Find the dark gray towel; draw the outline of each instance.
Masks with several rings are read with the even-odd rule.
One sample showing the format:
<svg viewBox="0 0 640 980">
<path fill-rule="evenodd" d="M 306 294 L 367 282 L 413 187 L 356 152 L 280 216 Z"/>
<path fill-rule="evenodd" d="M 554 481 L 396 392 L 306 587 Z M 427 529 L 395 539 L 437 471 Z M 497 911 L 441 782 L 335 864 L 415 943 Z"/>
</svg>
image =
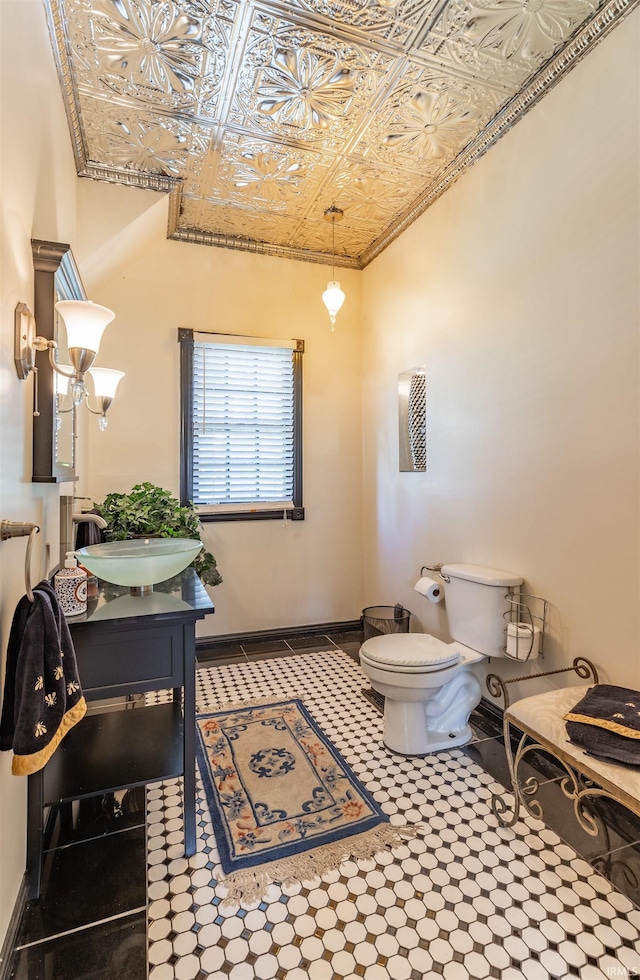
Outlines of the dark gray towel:
<svg viewBox="0 0 640 980">
<path fill-rule="evenodd" d="M 640 691 L 607 684 L 598 684 L 588 690 L 586 694 L 575 707 L 563 717 L 568 722 L 575 722 L 605 730 L 633 740 L 640 740 Z"/>
<path fill-rule="evenodd" d="M 80 522 L 77 527 L 75 546 L 77 549 L 83 547 L 103 543 L 105 540 L 105 532 L 92 522 Z M 98 513 L 93 511 L 90 513 Z"/>
<path fill-rule="evenodd" d="M 74 648 L 67 624 L 53 589 L 46 580 L 35 586 L 33 603 L 24 595 L 15 611 L 9 639 L 2 714 L 0 720 L 0 750 L 13 750 L 12 772 L 17 775 L 27 775 L 37 771 L 45 765 L 68 730 L 85 716 L 86 706 L 79 680 Z"/>
<path fill-rule="evenodd" d="M 568 721 L 566 727 L 570 741 L 583 749 L 590 755 L 605 762 L 614 762 L 633 767 L 640 767 L 640 740 L 629 738 L 612 731 L 587 724 Z"/>
</svg>

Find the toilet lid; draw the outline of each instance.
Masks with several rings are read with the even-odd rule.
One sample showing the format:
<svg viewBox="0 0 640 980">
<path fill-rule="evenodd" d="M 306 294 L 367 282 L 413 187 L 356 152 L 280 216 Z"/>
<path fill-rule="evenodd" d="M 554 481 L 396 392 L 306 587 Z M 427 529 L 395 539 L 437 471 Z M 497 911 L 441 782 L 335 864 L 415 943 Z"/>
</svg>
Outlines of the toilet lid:
<svg viewBox="0 0 640 980">
<path fill-rule="evenodd" d="M 365 655 L 367 661 L 373 664 L 377 663 L 391 667 L 433 668 L 437 666 L 451 665 L 457 662 L 461 656 L 459 648 L 447 644 L 428 634 L 390 634 L 374 637 L 366 641 L 361 648 L 361 653 Z"/>
</svg>

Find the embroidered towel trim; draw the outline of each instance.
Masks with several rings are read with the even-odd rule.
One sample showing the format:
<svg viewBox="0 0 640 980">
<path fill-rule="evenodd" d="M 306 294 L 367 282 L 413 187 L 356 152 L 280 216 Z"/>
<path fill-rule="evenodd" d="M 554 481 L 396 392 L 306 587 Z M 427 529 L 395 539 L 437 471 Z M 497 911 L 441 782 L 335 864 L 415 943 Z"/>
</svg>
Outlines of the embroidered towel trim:
<svg viewBox="0 0 640 980">
<path fill-rule="evenodd" d="M 634 740 L 640 740 L 640 691 L 612 685 L 600 684 L 589 689 L 586 694 L 577 705 L 563 717 L 565 721 L 582 723 L 600 728 Z"/>
<path fill-rule="evenodd" d="M 14 614 L 8 645 L 4 695 L 0 728 L 0 750 L 13 750 L 12 771 L 13 775 L 29 775 L 43 768 L 69 730 L 83 718 L 87 710 L 78 675 L 75 652 L 67 624 L 54 591 L 48 582 L 43 581 L 35 587 L 33 604 L 25 595 L 19 603 Z"/>
<path fill-rule="evenodd" d="M 14 754 L 12 762 L 12 774 L 18 776 L 31 774 L 40 770 L 49 760 L 68 731 L 82 719 L 86 713 L 87 705 L 83 696 L 75 706 L 65 713 L 58 728 L 49 744 L 39 751 L 28 755 L 22 755 Z"/>
</svg>

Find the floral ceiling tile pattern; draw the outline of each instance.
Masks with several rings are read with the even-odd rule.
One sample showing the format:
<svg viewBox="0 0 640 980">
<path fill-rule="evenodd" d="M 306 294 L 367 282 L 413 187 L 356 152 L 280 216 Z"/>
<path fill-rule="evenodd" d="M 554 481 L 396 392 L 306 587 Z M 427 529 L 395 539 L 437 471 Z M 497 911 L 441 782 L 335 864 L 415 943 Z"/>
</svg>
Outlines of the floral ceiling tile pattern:
<svg viewBox="0 0 640 980">
<path fill-rule="evenodd" d="M 273 143 L 234 133 L 226 133 L 218 172 L 213 177 L 210 192 L 206 196 L 229 203 L 236 203 L 243 207 L 255 207 L 298 215 L 309 197 L 317 194 L 322 184 L 331 161 L 328 157 L 299 148 L 283 148 Z"/>
<path fill-rule="evenodd" d="M 635 0 L 44 0 L 79 174 L 170 193 L 169 237 L 179 240 L 243 249 L 362 269 L 431 204 L 637 4 Z M 334 230 L 322 217 L 332 204 L 343 210 L 345 219 Z"/>
<path fill-rule="evenodd" d="M 260 223 L 256 224 L 256 215 L 253 209 L 227 208 L 220 214 L 218 208 L 209 202 L 198 199 L 183 198 L 181 209 L 181 220 L 186 228 L 192 227 L 217 236 L 238 238 L 253 242 L 258 241 L 265 241 L 273 245 L 286 245 L 293 236 L 297 223 L 296 219 L 283 215 L 259 213 Z M 260 230 L 260 237 L 256 239 L 255 232 L 257 226 Z"/>
<path fill-rule="evenodd" d="M 314 0 L 290 0 L 289 8 L 297 8 L 302 12 L 319 15 L 333 22 L 339 30 L 342 27 L 352 31 L 358 31 L 381 42 L 387 42 L 402 50 L 407 45 L 420 26 L 440 5 L 441 0 Z"/>
<path fill-rule="evenodd" d="M 345 141 L 359 124 L 378 87 L 382 84 L 393 60 L 360 45 L 351 44 L 325 33 L 298 27 L 288 19 L 271 16 L 255 11 L 243 51 L 243 63 L 247 69 L 237 83 L 234 99 L 229 112 L 228 122 L 249 130 L 259 130 L 278 140 L 310 144 L 335 153 L 341 153 Z"/>
<path fill-rule="evenodd" d="M 296 235 L 296 241 L 303 248 L 316 252 L 332 255 L 333 241 L 332 226 L 321 218 L 309 218 L 298 227 Z M 336 226 L 335 237 L 336 256 L 340 256 L 348 253 L 348 249 L 354 245 L 357 249 L 363 251 L 371 244 L 373 231 L 369 225 L 359 227 L 354 223 L 345 227 L 343 223 Z M 336 265 L 345 264 L 336 259 Z"/>
<path fill-rule="evenodd" d="M 377 114 L 355 149 L 362 156 L 394 169 L 400 168 L 408 173 L 414 171 L 425 176 L 436 176 L 444 162 L 450 159 L 477 134 L 483 123 L 491 114 L 489 107 L 491 99 L 484 94 L 465 91 L 464 82 L 456 88 L 446 84 L 430 70 L 418 73 L 408 84 L 405 80 L 390 96 L 383 110 Z"/>
<path fill-rule="evenodd" d="M 108 166 L 125 167 L 141 172 L 180 178 L 188 165 L 190 155 L 197 153 L 200 159 L 206 154 L 210 138 L 208 130 L 177 118 L 163 118 L 159 120 L 148 108 L 144 112 L 113 105 L 100 100 L 89 98 L 84 101 L 86 122 L 85 127 L 87 147 L 90 155 Z"/>
<path fill-rule="evenodd" d="M 338 199 L 350 225 L 365 222 L 372 227 L 390 220 L 413 200 L 421 186 L 421 179 L 408 173 L 403 184 L 399 184 L 390 171 L 373 168 L 369 165 L 360 166 L 353 164 L 348 168 L 336 172 L 332 187 L 327 189 L 324 211 Z"/>
<path fill-rule="evenodd" d="M 576 28 L 595 13 L 598 3 L 589 0 L 465 0 L 452 0 L 442 11 L 421 47 L 422 53 L 434 57 L 447 69 L 460 72 L 467 70 L 487 84 L 499 82 L 510 96 L 515 94 L 532 74 L 543 65 Z"/>
<path fill-rule="evenodd" d="M 171 114 L 215 116 L 221 85 L 227 62 L 232 22 L 221 16 L 213 19 L 202 16 L 205 12 L 198 3 L 178 4 L 168 0 L 150 3 L 145 0 L 81 0 L 77 4 L 78 14 L 68 20 L 67 27 L 72 49 L 76 83 L 81 96 L 86 93 L 109 101 L 115 99 L 123 105 L 163 110 Z"/>
<path fill-rule="evenodd" d="M 461 5 L 465 12 L 459 32 L 454 33 L 454 40 L 465 38 L 478 49 L 495 51 L 504 58 L 524 62 L 531 67 L 540 67 L 561 41 L 571 34 L 573 28 L 581 23 L 595 10 L 596 4 L 586 0 L 528 0 L 524 4 L 512 1 L 501 3 L 497 0 L 477 0 L 477 2 Z"/>
</svg>

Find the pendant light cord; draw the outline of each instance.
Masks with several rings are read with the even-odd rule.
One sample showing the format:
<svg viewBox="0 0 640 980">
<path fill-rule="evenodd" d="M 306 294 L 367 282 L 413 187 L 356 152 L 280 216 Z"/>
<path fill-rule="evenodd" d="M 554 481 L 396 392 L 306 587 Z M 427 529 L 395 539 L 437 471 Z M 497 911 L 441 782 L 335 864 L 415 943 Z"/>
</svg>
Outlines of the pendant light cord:
<svg viewBox="0 0 640 980">
<path fill-rule="evenodd" d="M 334 212 L 332 215 L 332 256 L 333 260 L 332 265 L 332 280 L 335 280 L 335 223 L 336 217 Z"/>
</svg>

